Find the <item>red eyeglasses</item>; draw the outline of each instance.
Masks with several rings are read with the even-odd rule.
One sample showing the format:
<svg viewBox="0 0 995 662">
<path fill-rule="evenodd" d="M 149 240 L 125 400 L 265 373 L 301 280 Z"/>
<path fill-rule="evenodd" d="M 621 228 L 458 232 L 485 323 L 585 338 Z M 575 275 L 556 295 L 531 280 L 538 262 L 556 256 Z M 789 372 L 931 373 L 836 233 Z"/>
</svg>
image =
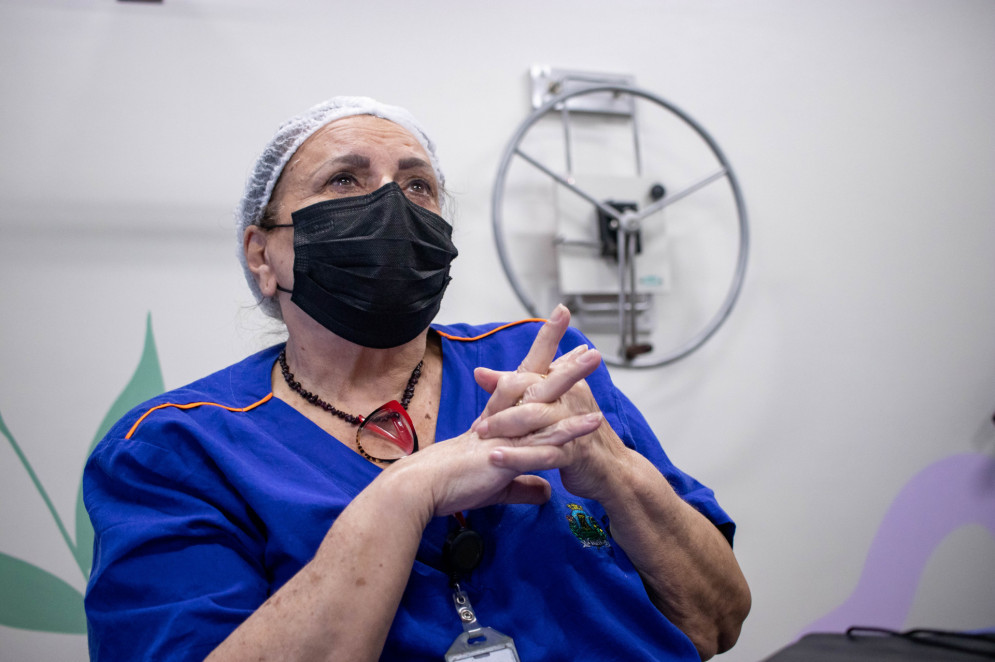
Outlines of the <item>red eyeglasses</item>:
<svg viewBox="0 0 995 662">
<path fill-rule="evenodd" d="M 357 431 L 356 443 L 360 454 L 371 461 L 385 463 L 392 463 L 417 451 L 418 447 L 417 436 L 412 422 L 407 412 L 398 401 L 394 400 L 383 405 L 367 416 L 363 418 Z"/>
</svg>

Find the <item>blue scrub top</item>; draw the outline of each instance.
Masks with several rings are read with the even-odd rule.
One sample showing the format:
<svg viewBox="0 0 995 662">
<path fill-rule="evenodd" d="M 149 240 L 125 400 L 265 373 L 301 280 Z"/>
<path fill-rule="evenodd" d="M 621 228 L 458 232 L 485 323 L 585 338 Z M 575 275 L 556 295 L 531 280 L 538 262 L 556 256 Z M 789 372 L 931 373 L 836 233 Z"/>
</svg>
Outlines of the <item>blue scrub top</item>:
<svg viewBox="0 0 995 662">
<path fill-rule="evenodd" d="M 201 660 L 312 557 L 337 515 L 382 471 L 272 394 L 271 369 L 283 345 L 278 344 L 202 380 L 159 396 L 131 411 L 109 431 L 89 459 L 84 476 L 84 498 L 95 530 L 94 563 L 86 598 L 91 660 Z M 541 473 L 552 484 L 553 496 L 545 505 L 500 505 L 469 512 L 469 522 L 484 538 L 486 553 L 481 566 L 462 582 L 482 623 L 513 637 L 522 660 L 699 660 L 692 643 L 651 604 L 636 569 L 610 535 L 608 517 L 599 504 L 567 493 L 555 471 Z M 446 440 L 467 431 L 490 397 L 472 380 L 475 366 L 513 371 L 525 356 L 541 325 L 535 321 L 501 326 L 435 325 L 443 344 L 442 396 L 435 437 Z M 439 660 L 461 631 L 440 553 L 453 518 L 437 518 L 427 527 L 381 660 Z M 732 539 L 734 526 L 709 489 L 672 465 L 643 417 L 615 387 L 603 364 L 587 381 L 609 424 L 627 445 L 643 454 L 664 474 L 674 489 Z M 572 328 L 561 343 L 560 353 L 589 342 Z"/>
</svg>

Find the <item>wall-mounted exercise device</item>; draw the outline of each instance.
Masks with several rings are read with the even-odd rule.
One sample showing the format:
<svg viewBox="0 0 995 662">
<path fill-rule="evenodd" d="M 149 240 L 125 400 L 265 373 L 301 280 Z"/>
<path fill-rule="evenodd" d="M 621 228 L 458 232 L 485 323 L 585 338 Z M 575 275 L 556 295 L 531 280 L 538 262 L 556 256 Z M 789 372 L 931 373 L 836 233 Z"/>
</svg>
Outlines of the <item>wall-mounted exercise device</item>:
<svg viewBox="0 0 995 662">
<path fill-rule="evenodd" d="M 677 361 L 702 346 L 728 318 L 741 290 L 747 261 L 749 240 L 746 210 L 734 171 L 713 138 L 690 116 L 659 96 L 635 86 L 633 77 L 537 67 L 531 68 L 532 111 L 512 135 L 501 160 L 492 196 L 492 222 L 500 260 L 515 294 L 533 317 L 543 316 L 560 300 L 572 310 L 574 323 L 602 348 L 606 362 L 625 367 L 655 367 Z"/>
</svg>

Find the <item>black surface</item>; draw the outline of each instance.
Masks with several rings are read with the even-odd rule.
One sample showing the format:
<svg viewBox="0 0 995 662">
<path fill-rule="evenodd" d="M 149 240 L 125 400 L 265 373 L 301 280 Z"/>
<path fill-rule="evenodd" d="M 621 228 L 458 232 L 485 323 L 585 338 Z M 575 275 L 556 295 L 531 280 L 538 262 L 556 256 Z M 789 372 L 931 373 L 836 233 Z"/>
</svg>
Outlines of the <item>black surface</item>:
<svg viewBox="0 0 995 662">
<path fill-rule="evenodd" d="M 978 662 L 995 659 L 995 642 L 988 643 L 961 639 L 952 636 L 912 638 L 882 634 L 862 634 L 852 637 L 845 634 L 810 634 L 768 658 L 763 662 L 842 662 L 846 661 L 921 662 L 947 661 L 952 662 Z M 941 645 L 956 645 L 969 647 L 975 652 L 965 652 L 943 647 Z"/>
</svg>

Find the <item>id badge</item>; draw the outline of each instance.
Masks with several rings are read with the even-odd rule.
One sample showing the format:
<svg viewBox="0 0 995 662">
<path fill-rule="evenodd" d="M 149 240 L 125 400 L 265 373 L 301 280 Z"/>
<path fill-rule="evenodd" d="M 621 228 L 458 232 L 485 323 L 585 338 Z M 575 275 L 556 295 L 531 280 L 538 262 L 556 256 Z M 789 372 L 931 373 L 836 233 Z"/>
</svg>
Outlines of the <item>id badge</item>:
<svg viewBox="0 0 995 662">
<path fill-rule="evenodd" d="M 457 585 L 454 590 L 453 599 L 464 630 L 451 645 L 444 658 L 445 662 L 456 662 L 466 660 L 486 662 L 520 662 L 513 639 L 489 627 L 484 627 L 477 621 L 475 613 L 465 592 Z"/>
<path fill-rule="evenodd" d="M 471 633 L 464 632 L 454 642 L 445 655 L 445 662 L 454 662 L 466 660 L 493 662 L 520 662 L 513 640 L 489 627 L 482 627 Z"/>
</svg>

